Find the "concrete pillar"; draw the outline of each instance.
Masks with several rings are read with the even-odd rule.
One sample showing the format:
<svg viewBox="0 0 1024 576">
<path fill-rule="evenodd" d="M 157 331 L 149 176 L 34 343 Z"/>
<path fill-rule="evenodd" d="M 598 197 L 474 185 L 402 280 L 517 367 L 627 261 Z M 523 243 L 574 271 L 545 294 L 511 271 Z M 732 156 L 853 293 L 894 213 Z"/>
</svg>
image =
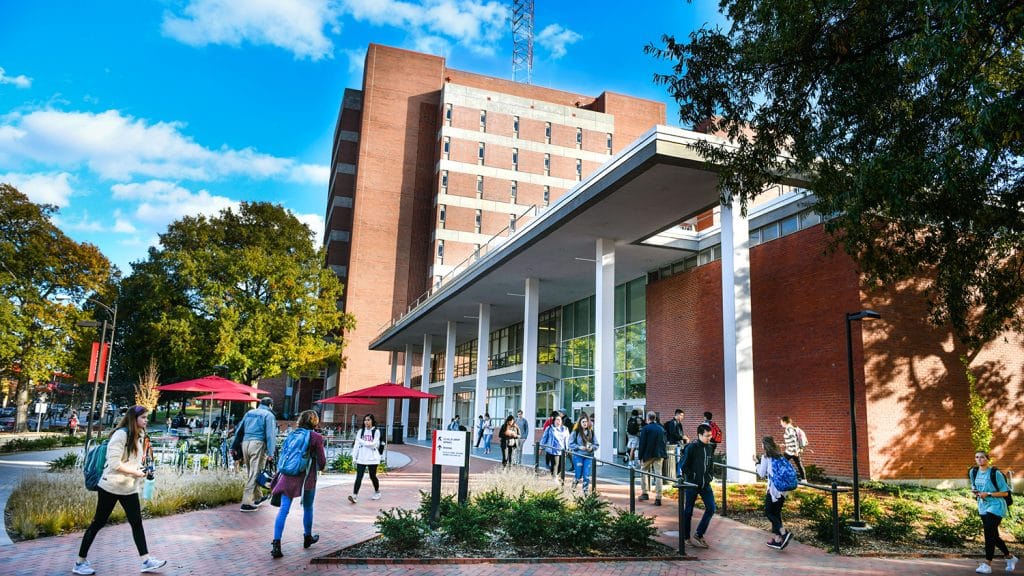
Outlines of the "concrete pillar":
<svg viewBox="0 0 1024 576">
<path fill-rule="evenodd" d="M 454 415 L 454 370 L 456 339 L 456 321 L 447 321 L 447 328 L 445 354 L 445 370 L 443 394 L 442 426 L 447 426 Z M 463 422 L 468 428 L 472 426 L 472 422 Z"/>
<path fill-rule="evenodd" d="M 394 418 L 395 400 L 393 399 L 388 399 L 386 406 L 386 424 L 385 428 L 388 440 L 392 437 L 392 430 Z M 391 366 L 389 383 L 393 383 L 397 382 L 398 355 L 398 351 L 392 351 L 390 354 L 390 362 Z"/>
<path fill-rule="evenodd" d="M 421 387 L 422 392 L 430 392 L 431 363 L 432 347 L 432 336 L 426 333 L 423 337 L 423 350 L 421 362 L 422 366 Z M 419 441 L 427 441 L 427 424 L 429 416 L 428 405 L 429 400 L 420 400 L 419 407 L 419 420 L 417 436 Z"/>
<path fill-rule="evenodd" d="M 595 431 L 599 445 L 597 458 L 614 462 L 615 450 L 613 442 L 614 404 L 614 359 L 615 337 L 614 314 L 615 279 L 615 247 L 612 239 L 600 238 L 596 242 L 595 285 L 595 348 L 594 361 L 595 417 Z"/>
<path fill-rule="evenodd" d="M 478 350 L 475 393 L 474 403 L 475 411 L 473 418 L 474 427 L 476 422 L 476 415 L 482 415 L 487 411 L 486 406 L 488 375 L 489 341 L 490 327 L 490 305 L 482 303 L 479 305 L 478 324 Z"/>
<path fill-rule="evenodd" d="M 752 329 L 749 242 L 749 224 L 737 204 L 722 204 L 721 211 L 722 291 L 724 380 L 725 384 L 725 440 L 728 466 L 749 468 L 756 452 L 755 409 L 752 343 Z M 731 470 L 728 475 L 730 481 L 752 481 L 751 475 Z"/>
<path fill-rule="evenodd" d="M 404 370 L 403 383 L 406 388 L 410 388 L 411 386 L 414 350 L 412 344 L 407 344 L 405 348 L 404 357 Z M 409 434 L 409 409 L 410 399 L 403 399 L 401 406 L 401 414 L 400 419 L 405 436 Z"/>
<path fill-rule="evenodd" d="M 523 454 L 534 454 L 534 438 L 536 438 L 537 384 L 537 364 L 539 297 L 539 280 L 535 278 L 527 278 L 525 282 L 524 325 L 524 334 L 521 393 L 524 416 L 530 424 L 529 436 L 523 448 Z"/>
</svg>

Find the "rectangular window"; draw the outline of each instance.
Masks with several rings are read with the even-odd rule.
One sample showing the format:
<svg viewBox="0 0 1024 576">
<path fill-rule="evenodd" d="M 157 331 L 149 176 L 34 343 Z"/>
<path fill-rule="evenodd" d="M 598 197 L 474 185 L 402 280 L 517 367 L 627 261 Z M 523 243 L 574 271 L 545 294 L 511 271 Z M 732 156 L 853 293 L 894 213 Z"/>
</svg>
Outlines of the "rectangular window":
<svg viewBox="0 0 1024 576">
<path fill-rule="evenodd" d="M 474 224 L 476 233 L 480 233 L 482 218 L 482 212 L 479 208 L 475 212 L 475 219 Z"/>
<path fill-rule="evenodd" d="M 583 136 L 582 128 L 577 128 L 576 131 L 576 142 L 577 148 L 582 148 Z"/>
<path fill-rule="evenodd" d="M 446 125 L 451 126 L 452 120 L 453 109 L 453 105 L 449 103 L 450 104 L 446 104 L 445 115 L 445 121 Z"/>
<path fill-rule="evenodd" d="M 486 131 L 486 122 L 487 114 L 486 110 L 481 110 L 480 113 L 480 124 L 479 122 L 480 131 Z"/>
<path fill-rule="evenodd" d="M 550 122 L 546 122 L 545 125 L 545 142 L 550 144 L 551 140 L 552 130 L 552 126 Z"/>
<path fill-rule="evenodd" d="M 439 263 L 443 264 L 444 254 L 444 240 L 438 240 L 437 253 L 437 257 L 440 262 Z"/>
<path fill-rule="evenodd" d="M 545 207 L 549 205 L 550 201 L 550 187 L 548 186 L 544 186 L 543 191 L 543 204 Z"/>
<path fill-rule="evenodd" d="M 449 137 L 443 137 L 443 156 L 446 160 L 449 158 L 451 145 Z"/>
<path fill-rule="evenodd" d="M 517 171 L 518 169 L 518 152 L 519 152 L 517 148 L 513 148 L 512 153 L 512 169 Z"/>
<path fill-rule="evenodd" d="M 441 228 L 445 228 L 446 216 L 446 204 L 439 204 L 439 223 Z"/>
<path fill-rule="evenodd" d="M 780 225 L 781 227 L 781 235 L 785 236 L 786 235 L 791 234 L 797 231 L 799 227 L 798 215 L 794 215 L 781 221 Z"/>
<path fill-rule="evenodd" d="M 448 186 L 448 179 L 449 175 L 447 170 L 443 170 L 445 171 L 442 171 L 441 182 L 441 187 L 443 191 L 447 191 L 446 190 Z"/>
<path fill-rule="evenodd" d="M 509 222 L 509 226 L 508 227 L 510 232 L 514 233 L 516 230 L 516 215 L 514 214 L 510 214 Z"/>
<path fill-rule="evenodd" d="M 476 187 L 477 195 L 478 197 L 482 196 L 483 191 L 484 187 L 484 177 L 478 174 L 477 178 Z"/>
<path fill-rule="evenodd" d="M 485 155 L 485 142 L 478 142 L 478 164 L 483 164 Z"/>
<path fill-rule="evenodd" d="M 517 181 L 511 181 L 510 195 L 510 199 L 511 203 L 515 204 L 517 200 Z"/>
<path fill-rule="evenodd" d="M 577 180 L 581 180 L 582 176 L 582 160 L 577 158 L 576 163 L 576 172 Z"/>
<path fill-rule="evenodd" d="M 765 242 L 776 239 L 779 236 L 777 223 L 773 223 L 768 225 L 761 228 L 761 241 Z"/>
<path fill-rule="evenodd" d="M 819 224 L 821 221 L 821 217 L 817 212 L 811 211 L 806 211 L 801 214 L 801 228 L 805 228 Z"/>
<path fill-rule="evenodd" d="M 611 133 L 607 133 L 607 138 L 606 143 L 607 153 L 610 154 L 612 153 L 613 143 L 613 138 Z"/>
<path fill-rule="evenodd" d="M 551 161 L 550 154 L 545 154 L 544 157 L 544 169 L 545 175 L 550 175 L 550 169 Z"/>
<path fill-rule="evenodd" d="M 518 138 L 520 129 L 520 121 L 519 116 L 513 116 L 513 133 L 514 137 Z"/>
</svg>

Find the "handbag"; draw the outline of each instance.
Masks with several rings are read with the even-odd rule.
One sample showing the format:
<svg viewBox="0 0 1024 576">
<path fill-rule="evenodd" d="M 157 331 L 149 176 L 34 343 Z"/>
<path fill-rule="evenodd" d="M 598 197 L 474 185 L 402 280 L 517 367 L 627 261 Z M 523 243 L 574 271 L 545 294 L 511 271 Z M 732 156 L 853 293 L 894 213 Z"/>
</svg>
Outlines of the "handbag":
<svg viewBox="0 0 1024 576">
<path fill-rule="evenodd" d="M 273 466 L 270 461 L 267 461 L 262 470 L 259 471 L 256 478 L 256 484 L 262 488 L 271 489 L 271 483 L 274 479 L 276 473 L 275 472 Z"/>
<path fill-rule="evenodd" d="M 517 439 L 515 438 L 508 438 L 506 442 L 507 446 L 512 447 L 516 447 L 517 445 Z"/>
</svg>

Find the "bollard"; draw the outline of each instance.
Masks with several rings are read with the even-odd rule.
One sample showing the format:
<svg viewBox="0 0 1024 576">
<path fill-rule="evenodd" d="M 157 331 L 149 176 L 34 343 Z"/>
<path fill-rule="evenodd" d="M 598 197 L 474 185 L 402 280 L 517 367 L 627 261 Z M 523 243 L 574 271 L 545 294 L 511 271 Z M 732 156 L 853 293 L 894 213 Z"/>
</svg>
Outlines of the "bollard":
<svg viewBox="0 0 1024 576">
<path fill-rule="evenodd" d="M 684 494 L 683 481 L 681 477 L 677 477 L 675 484 L 677 492 L 678 528 L 679 538 L 678 542 L 679 554 L 683 556 L 686 555 L 684 534 L 683 536 L 684 517 L 685 499 Z"/>
<path fill-rule="evenodd" d="M 597 472 L 597 460 L 595 455 L 591 455 L 591 489 L 592 493 L 596 494 Z"/>
<path fill-rule="evenodd" d="M 834 539 L 834 553 L 838 555 L 840 552 L 839 519 L 838 504 L 838 496 L 837 485 L 834 481 L 831 485 L 832 503 L 832 508 Z"/>
<path fill-rule="evenodd" d="M 728 516 L 727 487 L 727 475 L 725 470 L 722 470 L 722 494 L 721 501 L 722 499 L 721 514 L 723 516 Z"/>
<path fill-rule="evenodd" d="M 630 512 L 631 514 L 635 514 L 635 507 L 636 497 L 635 490 L 636 470 L 631 465 L 629 468 L 629 490 Z"/>
</svg>

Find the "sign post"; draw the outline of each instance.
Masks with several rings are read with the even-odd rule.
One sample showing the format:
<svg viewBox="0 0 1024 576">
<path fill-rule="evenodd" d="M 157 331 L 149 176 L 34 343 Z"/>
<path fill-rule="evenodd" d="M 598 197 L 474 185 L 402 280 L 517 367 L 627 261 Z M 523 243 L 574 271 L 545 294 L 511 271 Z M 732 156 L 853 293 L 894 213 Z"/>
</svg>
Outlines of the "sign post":
<svg viewBox="0 0 1024 576">
<path fill-rule="evenodd" d="M 435 430 L 433 435 L 432 458 L 432 473 L 431 496 L 430 523 L 431 527 L 436 527 L 439 517 L 439 505 L 441 497 L 441 480 L 442 466 L 454 466 L 459 467 L 458 501 L 460 505 L 465 505 L 468 495 L 468 480 L 470 445 L 470 434 L 464 431 Z"/>
</svg>

